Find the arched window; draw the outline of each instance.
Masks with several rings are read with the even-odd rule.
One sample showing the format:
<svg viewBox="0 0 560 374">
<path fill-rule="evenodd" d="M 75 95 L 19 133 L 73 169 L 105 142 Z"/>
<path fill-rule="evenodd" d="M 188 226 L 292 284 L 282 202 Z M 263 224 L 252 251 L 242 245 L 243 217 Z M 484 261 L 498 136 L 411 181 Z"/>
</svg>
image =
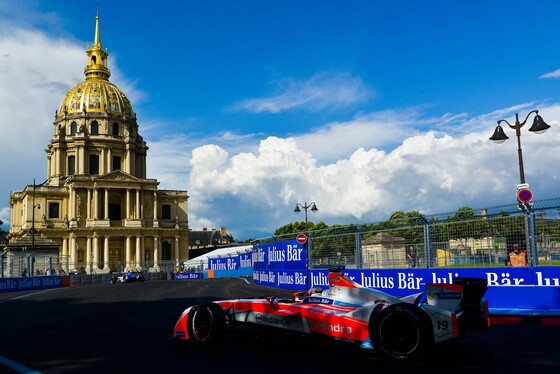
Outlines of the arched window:
<svg viewBox="0 0 560 374">
<path fill-rule="evenodd" d="M 76 135 L 77 131 L 77 123 L 74 121 L 73 121 L 70 126 L 70 133 L 72 136 Z"/>
<path fill-rule="evenodd" d="M 119 136 L 119 124 L 115 122 L 114 124 L 113 122 L 112 129 L 112 135 L 115 136 Z"/>
<path fill-rule="evenodd" d="M 99 125 L 97 121 L 92 121 L 90 127 L 90 134 L 97 135 L 99 134 Z"/>
</svg>

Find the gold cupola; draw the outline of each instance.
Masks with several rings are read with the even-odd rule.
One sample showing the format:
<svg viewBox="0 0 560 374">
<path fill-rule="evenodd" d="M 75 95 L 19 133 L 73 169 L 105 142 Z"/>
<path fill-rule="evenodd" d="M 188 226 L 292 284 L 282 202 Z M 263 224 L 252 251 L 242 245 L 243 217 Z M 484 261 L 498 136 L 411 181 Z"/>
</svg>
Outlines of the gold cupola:
<svg viewBox="0 0 560 374">
<path fill-rule="evenodd" d="M 135 117 L 130 102 L 123 92 L 116 86 L 109 81 L 110 73 L 108 66 L 108 50 L 103 50 L 100 38 L 99 17 L 97 14 L 94 41 L 93 46 L 87 48 L 87 54 L 88 62 L 84 70 L 85 77 L 85 81 L 79 83 L 67 93 L 59 107 L 57 114 L 57 118 L 74 113 L 84 113 L 88 112 L 101 113 L 107 113 L 129 118 Z"/>
</svg>

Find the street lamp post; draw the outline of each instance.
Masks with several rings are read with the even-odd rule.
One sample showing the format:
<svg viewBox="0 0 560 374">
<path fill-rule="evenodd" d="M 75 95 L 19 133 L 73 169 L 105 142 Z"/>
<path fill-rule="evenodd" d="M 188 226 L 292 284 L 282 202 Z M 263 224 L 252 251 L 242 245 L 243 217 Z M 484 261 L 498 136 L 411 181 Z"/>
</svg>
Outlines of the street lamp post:
<svg viewBox="0 0 560 374">
<path fill-rule="evenodd" d="M 303 205 L 298 202 L 295 207 L 294 212 L 297 213 L 301 212 L 300 207 L 305 210 L 305 215 L 306 233 L 308 230 L 308 218 L 307 211 L 310 207 L 312 212 L 318 211 L 315 202 L 312 202 L 308 205 L 306 201 Z M 305 262 L 306 270 L 305 274 L 306 286 L 306 293 L 309 289 L 309 267 L 310 259 L 311 255 L 309 249 L 309 238 L 305 243 L 306 258 Z"/>
<path fill-rule="evenodd" d="M 315 202 L 312 202 L 308 205 L 306 201 L 303 205 L 301 203 L 297 203 L 294 212 L 297 213 L 301 212 L 300 207 L 305 210 L 305 215 L 306 233 L 308 230 L 308 218 L 307 211 L 310 207 L 312 212 L 315 212 L 319 210 L 316 206 Z"/>
<path fill-rule="evenodd" d="M 502 127 L 500 124 L 503 122 L 516 131 L 518 150 L 518 155 L 520 179 L 520 184 L 525 184 L 525 180 L 521 142 L 520 138 L 521 134 L 520 129 L 525 125 L 529 117 L 532 113 L 536 114 L 533 124 L 529 130 L 529 131 L 540 134 L 546 131 L 550 126 L 543 121 L 542 117 L 538 114 L 538 110 L 530 111 L 523 122 L 519 122 L 519 116 L 516 112 L 516 118 L 515 125 L 511 125 L 506 119 L 499 120 L 494 133 L 490 139 L 491 140 L 498 144 L 502 143 L 509 138 L 504 132 Z"/>
<path fill-rule="evenodd" d="M 539 134 L 544 133 L 550 126 L 543 121 L 542 117 L 538 114 L 538 110 L 532 110 L 527 115 L 524 121 L 520 123 L 518 112 L 516 115 L 515 125 L 510 124 L 508 121 L 503 119 L 499 121 L 494 133 L 490 139 L 491 140 L 498 144 L 502 143 L 509 138 L 504 132 L 500 124 L 503 122 L 516 131 L 517 142 L 518 146 L 518 154 L 520 181 L 519 189 L 527 188 L 524 172 L 523 160 L 521 142 L 520 138 L 521 134 L 521 129 L 526 123 L 530 115 L 536 113 L 533 123 L 529 131 Z M 532 265 L 538 265 L 537 240 L 534 230 L 534 225 L 533 221 L 535 218 L 530 205 L 521 201 L 518 196 L 519 204 L 519 208 L 526 213 L 525 219 L 526 225 L 526 237 L 528 240 L 529 259 Z"/>
<path fill-rule="evenodd" d="M 40 187 L 44 185 L 48 180 L 48 179 L 44 181 L 44 182 L 40 184 L 36 184 L 34 178 L 33 182 L 32 197 L 32 226 L 30 232 L 32 236 L 32 252 L 34 252 L 35 246 L 35 235 L 36 231 L 35 226 L 35 208 L 40 209 L 40 204 L 35 205 L 35 195 L 36 187 Z"/>
</svg>

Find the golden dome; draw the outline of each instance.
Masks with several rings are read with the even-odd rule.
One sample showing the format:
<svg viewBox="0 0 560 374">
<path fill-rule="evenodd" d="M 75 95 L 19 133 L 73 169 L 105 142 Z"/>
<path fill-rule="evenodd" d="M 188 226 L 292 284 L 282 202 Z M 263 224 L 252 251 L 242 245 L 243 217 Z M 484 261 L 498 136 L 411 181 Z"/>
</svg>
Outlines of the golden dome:
<svg viewBox="0 0 560 374">
<path fill-rule="evenodd" d="M 119 88 L 107 80 L 95 79 L 88 79 L 78 84 L 68 92 L 60 105 L 58 112 L 58 116 L 62 116 L 66 114 L 86 112 L 106 112 L 123 116 L 130 117 L 134 114 L 129 100 Z"/>
<path fill-rule="evenodd" d="M 96 18 L 96 27 L 93 47 L 87 49 L 88 63 L 84 71 L 86 80 L 78 84 L 67 93 L 61 104 L 57 113 L 57 118 L 67 114 L 88 112 L 109 113 L 132 118 L 133 114 L 131 103 L 121 90 L 116 86 L 109 82 L 110 72 L 107 66 L 108 51 L 103 51 L 100 40 L 99 25 L 99 15 Z"/>
</svg>

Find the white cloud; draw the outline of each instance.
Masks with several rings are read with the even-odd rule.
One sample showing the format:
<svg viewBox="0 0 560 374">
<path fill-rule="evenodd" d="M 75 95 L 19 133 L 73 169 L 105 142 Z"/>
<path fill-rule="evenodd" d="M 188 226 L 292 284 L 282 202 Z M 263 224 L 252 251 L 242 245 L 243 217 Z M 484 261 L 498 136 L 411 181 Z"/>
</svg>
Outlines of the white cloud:
<svg viewBox="0 0 560 374">
<path fill-rule="evenodd" d="M 247 99 L 233 105 L 233 110 L 244 110 L 255 113 L 265 112 L 276 113 L 294 109 L 301 109 L 314 112 L 330 108 L 337 108 L 350 106 L 357 103 L 363 103 L 372 96 L 372 91 L 358 78 L 354 77 L 347 73 L 322 72 L 316 74 L 307 80 L 302 81 L 291 78 L 285 78 L 277 81 L 274 93 L 266 98 Z"/>
<path fill-rule="evenodd" d="M 0 208 L 0 221 L 1 221 L 5 224 L 10 222 L 10 213 L 11 215 L 10 208 L 8 207 L 2 207 L 4 208 Z"/>
<path fill-rule="evenodd" d="M 371 146 L 359 148 L 339 157 L 335 161 L 321 163 L 305 145 L 315 141 L 319 144 L 341 132 L 337 126 L 328 126 L 318 132 L 305 135 L 306 142 L 302 143 L 293 138 L 284 139 L 272 137 L 261 140 L 258 152 L 230 154 L 218 145 L 206 145 L 193 150 L 189 183 L 191 211 L 196 213 L 190 224 L 197 228 L 197 217 L 204 217 L 204 226 L 227 226 L 234 234 L 243 236 L 261 227 L 264 236 L 280 226 L 304 218 L 292 212 L 295 202 L 315 201 L 320 211 L 308 218 L 315 222 L 322 220 L 333 223 L 369 222 L 385 219 L 396 210 L 416 210 L 429 214 L 453 211 L 464 205 L 479 208 L 515 202 L 515 185 L 520 182 L 517 166 L 517 145 L 514 139 L 499 146 L 488 140 L 494 126 L 479 126 L 474 119 L 465 118 L 477 130 L 457 135 L 431 131 L 404 136 L 401 143 L 386 152 Z M 560 133 L 555 126 L 544 135 L 535 135 L 524 131 L 522 138 L 525 155 L 526 175 L 537 198 L 556 198 L 560 171 L 547 166 L 560 162 L 556 144 L 560 141 Z M 550 123 L 557 123 L 560 116 L 560 104 L 540 109 L 542 116 Z M 408 115 L 401 119 L 396 112 L 393 121 L 398 124 L 385 123 L 386 129 L 394 129 L 401 137 L 403 133 L 398 123 L 412 120 Z M 362 136 L 363 128 L 349 124 L 346 128 L 348 138 Z M 513 113 L 506 111 L 499 111 L 493 114 L 478 116 L 487 122 L 489 117 L 502 116 L 506 118 Z M 375 138 L 371 138 L 370 144 L 376 144 Z"/>
<path fill-rule="evenodd" d="M 560 76 L 560 69 L 557 69 L 557 70 L 544 74 L 538 77 L 541 78 L 545 79 L 548 78 L 559 78 Z"/>
<path fill-rule="evenodd" d="M 50 139 L 53 132 L 52 124 L 56 110 L 68 89 L 81 80 L 79 74 L 85 63 L 84 49 L 62 40 L 50 39 L 41 33 L 13 28 L 9 34 L 0 32 L 0 108 L 0 146 L 4 156 L 0 168 L 0 175 L 11 176 L 3 182 L 0 191 L 6 203 L 10 190 L 22 189 L 27 184 L 31 184 L 34 177 L 40 179 L 46 177 L 46 163 L 44 154 L 36 151 L 45 149 L 45 139 Z"/>
</svg>

